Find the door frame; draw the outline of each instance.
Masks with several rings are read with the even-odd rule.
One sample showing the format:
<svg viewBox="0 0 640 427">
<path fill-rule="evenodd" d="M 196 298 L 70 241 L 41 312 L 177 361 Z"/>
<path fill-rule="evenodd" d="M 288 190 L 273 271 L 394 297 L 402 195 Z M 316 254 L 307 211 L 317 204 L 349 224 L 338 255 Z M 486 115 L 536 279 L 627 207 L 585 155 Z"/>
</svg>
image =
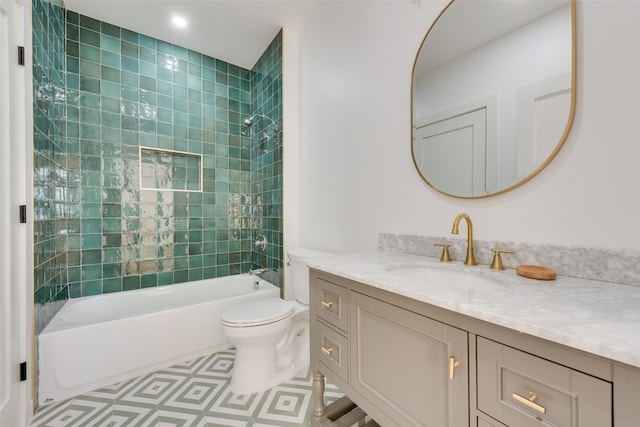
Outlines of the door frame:
<svg viewBox="0 0 640 427">
<path fill-rule="evenodd" d="M 8 57 L 0 76 L 3 95 L 0 100 L 0 111 L 5 131 L 0 133 L 2 177 L 0 192 L 2 207 L 0 218 L 3 237 L 0 247 L 0 257 L 7 266 L 0 279 L 2 294 L 10 308 L 9 323 L 6 334 L 10 347 L 5 354 L 6 383 L 1 385 L 5 388 L 7 401 L 0 404 L 10 411 L 3 411 L 0 417 L 0 425 L 27 426 L 33 416 L 34 372 L 33 331 L 33 249 L 32 157 L 33 139 L 32 130 L 33 118 L 32 105 L 31 2 L 22 0 L 0 0 L 0 12 L 7 25 L 2 42 Z M 19 205 L 25 205 L 27 214 L 26 224 L 20 222 Z M 26 380 L 20 382 L 20 366 L 21 362 L 27 362 Z M 24 47 L 24 65 L 18 64 L 18 46 Z"/>
</svg>

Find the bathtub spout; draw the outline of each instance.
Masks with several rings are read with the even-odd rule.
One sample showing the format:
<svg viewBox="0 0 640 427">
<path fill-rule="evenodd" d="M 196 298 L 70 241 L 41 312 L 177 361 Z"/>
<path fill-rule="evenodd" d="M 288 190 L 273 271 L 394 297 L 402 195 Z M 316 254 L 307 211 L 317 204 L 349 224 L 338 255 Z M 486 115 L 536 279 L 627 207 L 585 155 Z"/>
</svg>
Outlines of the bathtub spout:
<svg viewBox="0 0 640 427">
<path fill-rule="evenodd" d="M 264 280 L 267 280 L 262 276 L 266 273 L 270 271 L 270 269 L 268 268 L 256 268 L 258 269 L 253 269 L 248 271 L 248 274 L 251 274 L 256 276 Z"/>
<path fill-rule="evenodd" d="M 247 274 L 253 275 L 253 276 L 268 282 L 274 284 L 278 282 L 278 274 L 279 274 L 276 270 L 269 268 L 256 268 L 258 269 L 249 270 Z"/>
</svg>

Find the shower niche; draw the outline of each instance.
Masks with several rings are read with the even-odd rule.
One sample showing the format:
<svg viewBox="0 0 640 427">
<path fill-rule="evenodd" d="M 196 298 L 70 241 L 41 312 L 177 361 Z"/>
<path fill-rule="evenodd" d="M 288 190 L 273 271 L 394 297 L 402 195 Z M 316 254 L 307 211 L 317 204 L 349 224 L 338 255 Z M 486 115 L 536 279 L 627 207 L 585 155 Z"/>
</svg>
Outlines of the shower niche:
<svg viewBox="0 0 640 427">
<path fill-rule="evenodd" d="M 180 191 L 202 192 L 203 186 L 203 169 L 202 155 L 200 154 L 146 147 L 141 146 L 140 149 L 139 173 L 141 190 Z"/>
</svg>

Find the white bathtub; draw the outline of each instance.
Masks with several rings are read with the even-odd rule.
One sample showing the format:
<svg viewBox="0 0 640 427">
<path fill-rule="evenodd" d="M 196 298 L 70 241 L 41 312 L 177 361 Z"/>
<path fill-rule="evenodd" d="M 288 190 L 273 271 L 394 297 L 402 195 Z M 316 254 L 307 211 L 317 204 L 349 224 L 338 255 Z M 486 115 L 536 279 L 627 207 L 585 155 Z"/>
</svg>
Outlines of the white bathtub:
<svg viewBox="0 0 640 427">
<path fill-rule="evenodd" d="M 43 405 L 128 379 L 229 347 L 220 325 L 221 311 L 238 302 L 262 298 L 279 297 L 280 291 L 277 287 L 253 275 L 243 274 L 207 280 L 68 300 L 38 337 L 39 374 L 38 397 L 39 405 Z M 256 282 L 260 283 L 258 289 L 253 289 Z"/>
</svg>

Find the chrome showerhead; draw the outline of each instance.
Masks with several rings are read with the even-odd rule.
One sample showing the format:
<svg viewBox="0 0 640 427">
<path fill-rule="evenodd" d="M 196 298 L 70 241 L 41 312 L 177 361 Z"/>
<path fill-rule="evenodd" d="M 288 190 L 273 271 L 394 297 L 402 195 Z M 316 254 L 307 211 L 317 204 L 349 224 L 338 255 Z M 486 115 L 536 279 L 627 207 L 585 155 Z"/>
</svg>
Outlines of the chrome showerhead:
<svg viewBox="0 0 640 427">
<path fill-rule="evenodd" d="M 257 114 L 253 114 L 244 120 L 244 125 L 248 128 L 249 128 L 253 125 L 255 120 L 258 119 L 265 119 L 269 121 L 271 125 L 273 125 L 275 130 L 278 132 L 279 128 L 276 122 L 269 117 L 265 115 L 259 114 L 255 113 Z"/>
<path fill-rule="evenodd" d="M 244 120 L 244 125 L 250 128 L 253 124 L 254 118 L 255 120 L 256 115 L 254 114 Z"/>
</svg>

